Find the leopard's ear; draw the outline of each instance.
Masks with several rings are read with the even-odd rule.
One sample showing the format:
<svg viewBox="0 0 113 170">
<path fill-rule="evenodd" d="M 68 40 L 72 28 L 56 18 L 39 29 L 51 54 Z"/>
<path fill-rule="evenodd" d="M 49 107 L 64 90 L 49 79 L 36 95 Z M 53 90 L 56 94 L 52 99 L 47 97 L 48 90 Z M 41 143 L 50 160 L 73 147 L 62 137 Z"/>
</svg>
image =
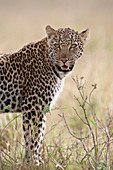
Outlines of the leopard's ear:
<svg viewBox="0 0 113 170">
<path fill-rule="evenodd" d="M 50 39 L 54 36 L 56 32 L 55 31 L 51 26 L 47 25 L 45 29 L 46 29 L 46 34 L 47 32 L 48 39 Z"/>
<path fill-rule="evenodd" d="M 85 43 L 88 37 L 89 33 L 89 29 L 87 29 L 85 30 L 80 33 L 79 34 L 79 35 L 83 41 Z"/>
</svg>

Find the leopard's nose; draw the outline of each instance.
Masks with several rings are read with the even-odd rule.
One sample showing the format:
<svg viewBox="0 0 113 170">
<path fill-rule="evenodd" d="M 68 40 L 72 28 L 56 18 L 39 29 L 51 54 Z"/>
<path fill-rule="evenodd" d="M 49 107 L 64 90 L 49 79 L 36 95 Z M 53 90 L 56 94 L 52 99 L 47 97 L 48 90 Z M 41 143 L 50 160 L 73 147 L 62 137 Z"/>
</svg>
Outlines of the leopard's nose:
<svg viewBox="0 0 113 170">
<path fill-rule="evenodd" d="M 64 64 L 69 60 L 67 58 L 62 58 L 60 59 Z"/>
</svg>

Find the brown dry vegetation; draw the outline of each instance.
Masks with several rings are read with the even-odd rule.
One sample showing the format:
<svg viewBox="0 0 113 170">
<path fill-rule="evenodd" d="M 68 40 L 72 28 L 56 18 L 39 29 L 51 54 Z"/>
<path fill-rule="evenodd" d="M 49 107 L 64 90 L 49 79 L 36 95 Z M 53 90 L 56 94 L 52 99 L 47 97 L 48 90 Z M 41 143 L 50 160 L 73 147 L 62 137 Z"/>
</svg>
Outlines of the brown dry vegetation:
<svg viewBox="0 0 113 170">
<path fill-rule="evenodd" d="M 73 73 L 66 78 L 64 88 L 58 100 L 51 113 L 47 115 L 47 126 L 44 144 L 44 150 L 45 148 L 44 157 L 45 163 L 41 169 L 48 170 L 58 169 L 75 170 L 86 170 L 90 169 L 109 170 L 113 169 L 113 89 L 113 22 L 113 0 L 88 0 L 84 1 L 80 0 L 61 0 L 52 0 L 33 0 L 7 1 L 9 0 L 0 1 L 0 52 L 3 53 L 16 51 L 24 45 L 32 41 L 37 41 L 45 36 L 44 28 L 48 23 L 55 28 L 64 27 L 70 27 L 76 30 L 81 31 L 88 27 L 91 31 L 88 43 L 87 43 L 84 56 L 76 64 Z M 14 169 L 22 170 L 26 169 L 37 169 L 32 165 L 26 165 L 23 158 L 24 152 L 21 122 L 21 117 L 15 118 L 15 115 L 8 114 L 6 115 L 1 114 L 0 117 L 0 128 L 2 132 L 0 140 L 0 144 L 2 149 L 1 156 L 0 168 L 4 170 L 7 169 L 11 170 Z M 91 98 L 91 105 L 87 105 L 87 101 L 83 106 L 85 98 L 81 98 L 80 90 L 84 91 L 86 97 L 89 95 L 91 91 L 95 86 L 91 87 L 96 83 L 97 87 L 94 91 Z M 78 75 L 78 81 L 82 81 L 80 77 L 84 76 L 83 83 L 85 80 L 85 85 L 82 84 L 82 88 L 77 89 L 77 84 L 73 81 L 72 76 L 76 80 L 76 75 Z M 80 115 L 85 122 L 88 119 L 93 130 L 96 146 L 92 136 L 91 129 L 80 119 Z M 85 118 L 84 106 L 87 112 L 87 116 Z M 85 138 L 83 141 L 76 138 L 76 137 Z M 77 114 L 73 108 L 77 109 Z M 80 99 L 80 103 L 78 102 L 78 98 Z M 90 151 L 93 146 L 95 148 Z"/>
</svg>

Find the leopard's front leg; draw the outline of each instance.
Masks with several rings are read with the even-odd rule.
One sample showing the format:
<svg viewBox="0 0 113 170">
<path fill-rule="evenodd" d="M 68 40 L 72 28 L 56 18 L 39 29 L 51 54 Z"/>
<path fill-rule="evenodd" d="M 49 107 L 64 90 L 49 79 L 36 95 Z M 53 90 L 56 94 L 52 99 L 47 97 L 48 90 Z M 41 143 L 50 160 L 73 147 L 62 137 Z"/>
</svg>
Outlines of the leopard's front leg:
<svg viewBox="0 0 113 170">
<path fill-rule="evenodd" d="M 37 166 L 41 164 L 42 160 L 42 144 L 44 136 L 45 129 L 46 125 L 46 116 L 43 112 L 39 111 L 32 110 L 32 111 L 24 113 L 23 116 L 23 128 L 24 134 L 25 146 L 25 150 L 26 154 L 25 155 L 27 159 L 27 161 L 28 161 L 32 160 Z"/>
</svg>

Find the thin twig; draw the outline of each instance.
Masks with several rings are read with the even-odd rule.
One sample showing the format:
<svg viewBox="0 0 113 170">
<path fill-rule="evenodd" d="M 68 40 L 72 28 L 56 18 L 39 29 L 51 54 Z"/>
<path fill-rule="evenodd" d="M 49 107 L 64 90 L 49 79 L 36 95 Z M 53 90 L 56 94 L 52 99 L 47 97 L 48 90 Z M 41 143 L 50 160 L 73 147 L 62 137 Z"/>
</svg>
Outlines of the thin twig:
<svg viewBox="0 0 113 170">
<path fill-rule="evenodd" d="M 87 124 L 78 113 L 76 109 L 76 108 L 73 107 L 73 111 L 74 110 L 76 114 L 83 123 L 87 125 Z"/>
<path fill-rule="evenodd" d="M 82 141 L 81 140 L 85 138 L 80 138 L 74 135 L 71 131 L 69 127 L 65 118 L 64 113 L 62 113 L 62 116 L 60 115 L 63 119 L 68 130 L 71 135 L 72 136 L 78 140 Z"/>
</svg>

